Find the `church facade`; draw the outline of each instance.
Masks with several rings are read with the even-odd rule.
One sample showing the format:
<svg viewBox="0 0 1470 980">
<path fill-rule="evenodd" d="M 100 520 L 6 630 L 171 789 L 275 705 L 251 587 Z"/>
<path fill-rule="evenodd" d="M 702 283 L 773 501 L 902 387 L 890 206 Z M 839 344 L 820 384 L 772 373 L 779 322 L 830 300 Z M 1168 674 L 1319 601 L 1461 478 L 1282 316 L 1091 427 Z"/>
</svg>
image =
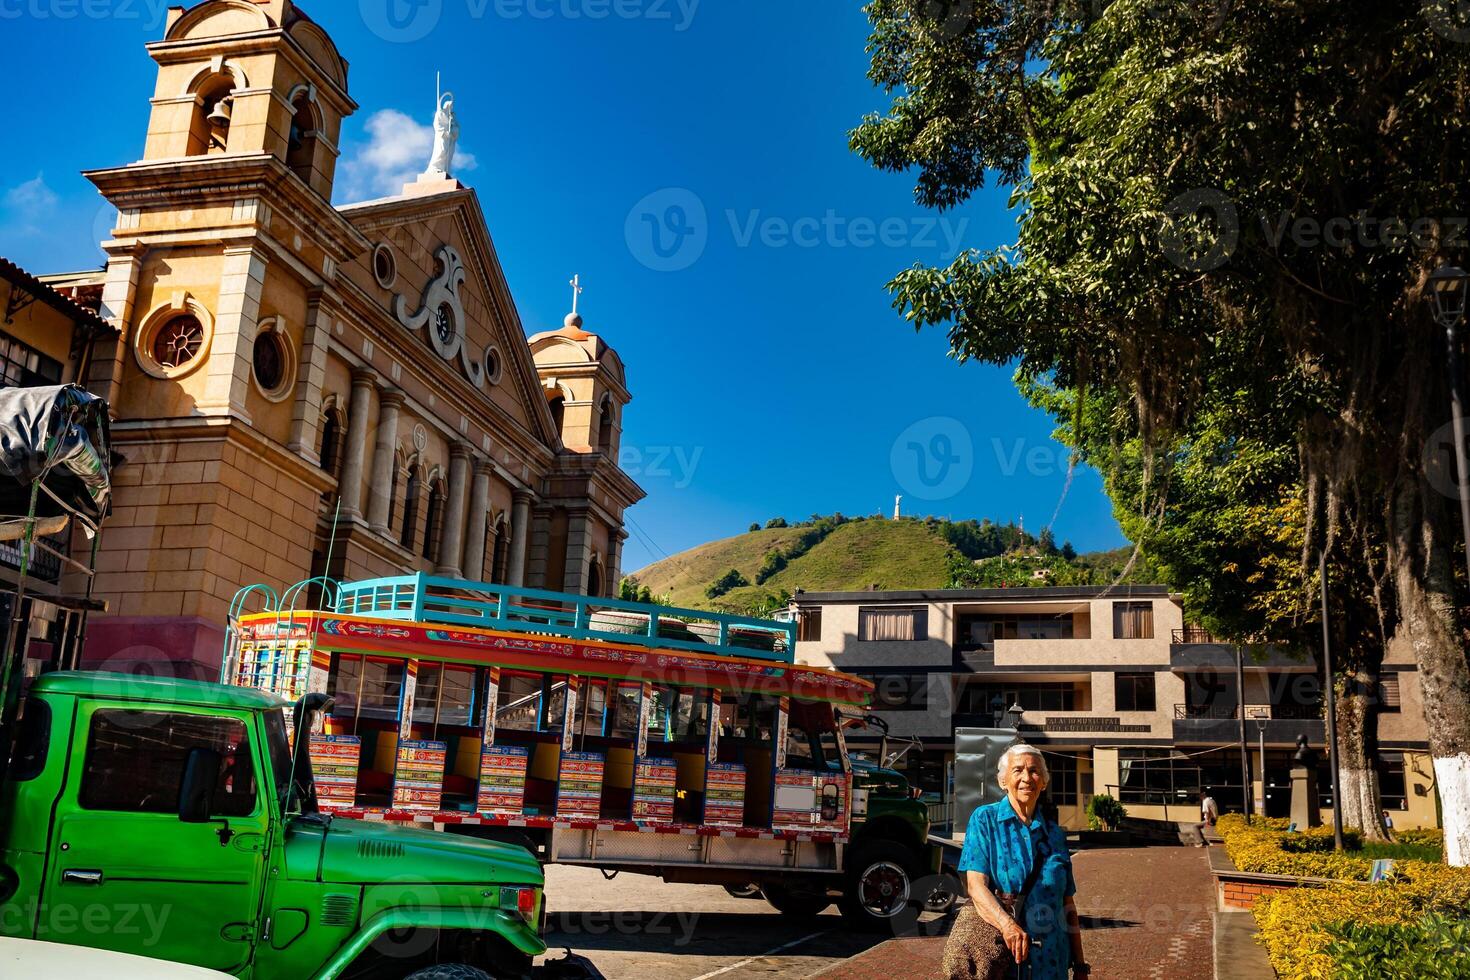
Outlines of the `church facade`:
<svg viewBox="0 0 1470 980">
<path fill-rule="evenodd" d="M 631 398 L 617 353 L 573 313 L 560 329 L 526 336 L 475 193 L 447 174 L 454 133 L 441 125 L 431 168 L 396 197 L 339 207 L 330 204 L 343 119 L 358 108 L 349 94 L 348 64 L 325 31 L 289 0 L 210 0 L 169 14 L 164 39 L 147 47 L 159 70 L 142 160 L 85 174 L 119 213 L 99 276 L 52 279 L 76 295 L 100 288 L 100 312 L 118 331 L 97 344 L 87 384 L 112 404 L 117 467 L 114 515 L 101 536 L 95 590 L 109 607 L 88 624 L 87 664 L 125 670 L 153 661 L 173 662 L 205 677 L 218 665 L 232 597 L 257 582 L 276 592 L 313 575 L 352 580 L 411 571 L 588 594 L 612 594 L 618 583 L 625 511 L 644 493 L 616 464 L 623 412 Z M 452 123 L 452 106 L 442 103 L 436 124 Z"/>
</svg>

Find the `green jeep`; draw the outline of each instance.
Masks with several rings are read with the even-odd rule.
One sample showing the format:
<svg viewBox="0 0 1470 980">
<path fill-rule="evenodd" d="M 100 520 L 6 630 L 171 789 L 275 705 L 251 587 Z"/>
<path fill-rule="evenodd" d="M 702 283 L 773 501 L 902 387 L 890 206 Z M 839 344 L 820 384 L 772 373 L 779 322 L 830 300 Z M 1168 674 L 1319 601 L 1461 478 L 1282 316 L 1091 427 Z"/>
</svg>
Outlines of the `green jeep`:
<svg viewBox="0 0 1470 980">
<path fill-rule="evenodd" d="M 319 814 L 302 737 L 294 754 L 287 736 L 287 702 L 257 691 L 198 682 L 103 673 L 61 672 L 39 677 L 29 693 L 11 766 L 0 792 L 0 935 L 108 949 L 220 970 L 244 978 L 472 978 L 522 976 L 545 947 L 537 933 L 543 910 L 543 874 L 535 858 L 519 847 Z M 297 704 L 295 730 L 307 732 L 314 705 Z"/>
</svg>

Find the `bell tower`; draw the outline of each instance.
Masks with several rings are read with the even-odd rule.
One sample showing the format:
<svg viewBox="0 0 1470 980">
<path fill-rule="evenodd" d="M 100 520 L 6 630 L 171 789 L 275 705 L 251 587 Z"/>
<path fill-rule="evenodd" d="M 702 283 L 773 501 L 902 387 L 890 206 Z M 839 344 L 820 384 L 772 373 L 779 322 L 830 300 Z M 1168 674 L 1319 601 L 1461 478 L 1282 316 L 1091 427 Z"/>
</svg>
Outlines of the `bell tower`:
<svg viewBox="0 0 1470 980">
<path fill-rule="evenodd" d="M 93 384 L 110 398 L 118 419 L 226 415 L 259 427 L 282 444 L 314 456 L 316 418 L 310 374 L 324 358 L 323 314 L 337 308 L 337 268 L 370 246 L 330 202 L 342 121 L 357 108 L 347 91 L 347 64 L 328 35 L 290 0 L 207 0 L 192 7 L 169 9 L 164 38 L 147 46 L 159 69 L 142 160 L 86 174 L 120 213 L 110 240 L 102 244 L 109 256 L 102 309 L 122 330 L 123 346 Z"/>
<path fill-rule="evenodd" d="M 347 93 L 347 65 L 326 33 L 289 0 L 212 0 L 189 9 L 169 9 L 165 39 L 147 47 L 159 68 L 143 162 L 218 156 L 271 155 L 282 162 L 323 198 L 330 200 L 342 120 L 357 108 Z"/>
</svg>

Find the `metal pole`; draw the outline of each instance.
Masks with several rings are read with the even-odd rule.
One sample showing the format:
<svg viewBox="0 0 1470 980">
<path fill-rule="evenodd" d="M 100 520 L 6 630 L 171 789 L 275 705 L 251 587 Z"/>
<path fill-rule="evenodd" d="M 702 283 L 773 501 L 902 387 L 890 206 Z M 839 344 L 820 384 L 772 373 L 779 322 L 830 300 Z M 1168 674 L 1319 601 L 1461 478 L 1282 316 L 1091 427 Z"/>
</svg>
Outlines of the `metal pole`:
<svg viewBox="0 0 1470 980">
<path fill-rule="evenodd" d="M 1267 776 L 1265 738 L 1265 726 L 1258 722 L 1260 771 L 1262 782 L 1262 816 L 1266 817 Z"/>
<path fill-rule="evenodd" d="M 1239 722 L 1243 800 L 1243 811 L 1249 823 L 1254 809 L 1253 805 L 1248 746 L 1248 739 L 1244 711 L 1246 702 L 1244 689 L 1243 654 L 1241 645 L 1237 643 L 1235 647 L 1238 698 L 1237 711 Z"/>
<path fill-rule="evenodd" d="M 1325 548 L 1319 552 L 1319 575 L 1321 587 L 1322 622 L 1325 689 L 1327 712 L 1327 737 L 1333 806 L 1334 847 L 1338 851 L 1343 850 L 1342 806 L 1339 787 L 1339 771 L 1337 742 L 1335 689 L 1329 633 L 1327 590 L 1328 581 Z"/>
<path fill-rule="evenodd" d="M 1452 421 L 1458 484 L 1458 493 L 1463 536 L 1465 540 L 1467 562 L 1470 562 L 1470 469 L 1467 465 L 1465 453 L 1465 435 L 1464 412 L 1458 361 L 1457 336 L 1458 318 L 1446 324 L 1447 346 L 1447 367 L 1450 377 Z"/>
</svg>

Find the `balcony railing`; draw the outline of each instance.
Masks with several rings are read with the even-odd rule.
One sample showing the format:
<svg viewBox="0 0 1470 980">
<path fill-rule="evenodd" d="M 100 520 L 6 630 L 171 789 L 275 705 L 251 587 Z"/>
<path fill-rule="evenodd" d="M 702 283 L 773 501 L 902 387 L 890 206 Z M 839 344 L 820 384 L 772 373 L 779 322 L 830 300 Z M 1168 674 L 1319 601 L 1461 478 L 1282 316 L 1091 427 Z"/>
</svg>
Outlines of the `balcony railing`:
<svg viewBox="0 0 1470 980">
<path fill-rule="evenodd" d="M 1246 705 L 1246 719 L 1252 721 L 1262 717 L 1256 712 L 1265 712 L 1266 720 L 1320 720 L 1322 711 L 1321 704 L 1305 704 L 1286 703 L 1274 705 Z M 1234 720 L 1240 717 L 1239 706 L 1231 704 L 1196 705 L 1188 704 L 1174 704 L 1174 720 Z"/>
<path fill-rule="evenodd" d="M 1211 644 L 1221 642 L 1207 630 L 1197 627 L 1185 627 L 1172 629 L 1171 642 L 1175 644 Z"/>
</svg>

